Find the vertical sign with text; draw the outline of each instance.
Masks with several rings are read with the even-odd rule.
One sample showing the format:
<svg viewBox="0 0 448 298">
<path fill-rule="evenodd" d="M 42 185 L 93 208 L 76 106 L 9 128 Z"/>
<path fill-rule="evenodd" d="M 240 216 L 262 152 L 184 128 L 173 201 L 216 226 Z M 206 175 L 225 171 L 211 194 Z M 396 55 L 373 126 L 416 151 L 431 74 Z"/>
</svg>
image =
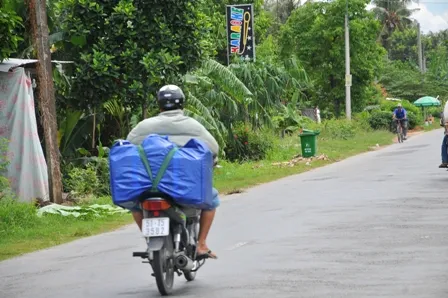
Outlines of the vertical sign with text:
<svg viewBox="0 0 448 298">
<path fill-rule="evenodd" d="M 239 5 L 228 5 L 226 8 L 227 38 L 228 65 L 234 56 L 236 56 L 243 61 L 255 61 L 255 47 L 253 19 L 254 19 L 253 12 L 253 4 L 243 4 Z"/>
</svg>

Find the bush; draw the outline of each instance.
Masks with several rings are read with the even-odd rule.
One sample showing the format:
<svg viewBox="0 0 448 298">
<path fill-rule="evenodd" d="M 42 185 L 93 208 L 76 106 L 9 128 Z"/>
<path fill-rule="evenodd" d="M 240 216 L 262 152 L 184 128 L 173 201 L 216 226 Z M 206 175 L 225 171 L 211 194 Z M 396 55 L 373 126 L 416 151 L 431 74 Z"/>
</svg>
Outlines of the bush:
<svg viewBox="0 0 448 298">
<path fill-rule="evenodd" d="M 110 195 L 110 183 L 109 162 L 107 156 L 109 152 L 109 149 L 98 145 L 98 156 L 90 156 L 90 153 L 83 149 L 77 149 L 84 157 L 74 159 L 67 163 L 64 163 L 62 167 L 63 183 L 64 191 L 71 192 L 82 195 L 93 194 L 99 196 L 105 196 Z M 92 192 L 87 188 L 82 186 L 83 181 L 75 181 L 77 177 L 81 180 L 83 176 L 88 176 L 90 181 L 96 180 L 97 184 L 96 189 Z M 90 177 L 94 173 L 96 178 Z"/>
<path fill-rule="evenodd" d="M 415 106 L 410 102 L 406 100 L 402 100 L 401 103 L 403 107 L 404 108 L 405 108 L 407 112 L 411 112 L 415 114 L 416 115 L 421 115 L 421 109 Z M 380 105 L 381 106 L 381 110 L 394 112 L 394 110 L 397 106 L 398 102 L 394 101 L 391 101 L 383 100 Z"/>
<path fill-rule="evenodd" d="M 423 119 L 421 115 L 417 115 L 412 112 L 408 112 L 407 114 L 408 122 L 408 129 L 414 129 L 417 125 L 422 123 L 423 121 Z"/>
<path fill-rule="evenodd" d="M 387 111 L 381 111 L 375 110 L 370 114 L 369 123 L 372 129 L 378 130 L 382 129 L 389 130 L 391 126 L 392 118 L 392 113 Z"/>
<path fill-rule="evenodd" d="M 370 119 L 370 113 L 367 111 L 362 111 L 364 112 L 356 113 L 353 118 L 356 122 L 357 126 L 362 130 L 371 130 L 371 126 L 369 121 Z"/>
<path fill-rule="evenodd" d="M 8 153 L 8 140 L 5 138 L 0 138 L 0 198 L 10 193 L 10 185 L 9 180 L 5 176 L 10 160 L 9 162 Z"/>
<path fill-rule="evenodd" d="M 435 118 L 440 118 L 441 111 L 442 113 L 443 111 L 443 107 L 431 107 L 427 109 L 427 114 L 430 115 L 431 115 Z"/>
<path fill-rule="evenodd" d="M 76 195 L 83 196 L 97 193 L 100 184 L 95 167 L 89 163 L 85 168 L 75 167 L 71 168 L 68 172 L 68 178 L 66 182 L 67 188 L 68 190 Z"/>
<path fill-rule="evenodd" d="M 99 187 L 96 193 L 98 195 L 110 195 L 110 179 L 109 162 L 107 158 L 98 158 L 96 162 L 96 171 L 99 184 Z"/>
<path fill-rule="evenodd" d="M 320 130 L 322 136 L 334 139 L 346 139 L 353 138 L 356 134 L 357 126 L 356 128 L 356 123 L 343 119 L 331 119 L 325 121 L 321 124 L 316 127 Z"/>
<path fill-rule="evenodd" d="M 23 229 L 36 225 L 38 218 L 36 214 L 36 209 L 35 205 L 28 203 L 20 202 L 8 197 L 0 199 L 0 238 L 5 234 L 15 233 L 15 231 Z"/>
<path fill-rule="evenodd" d="M 269 132 L 255 131 L 247 124 L 236 124 L 233 129 L 233 139 L 229 141 L 225 149 L 226 159 L 230 161 L 237 161 L 241 162 L 250 160 L 255 161 L 261 160 L 265 158 L 267 153 L 273 146 L 273 135 Z"/>
<path fill-rule="evenodd" d="M 369 86 L 366 89 L 365 98 L 366 96 L 366 104 L 369 105 L 376 105 L 380 103 L 383 98 L 382 89 L 380 85 L 377 85 L 373 84 Z"/>
</svg>

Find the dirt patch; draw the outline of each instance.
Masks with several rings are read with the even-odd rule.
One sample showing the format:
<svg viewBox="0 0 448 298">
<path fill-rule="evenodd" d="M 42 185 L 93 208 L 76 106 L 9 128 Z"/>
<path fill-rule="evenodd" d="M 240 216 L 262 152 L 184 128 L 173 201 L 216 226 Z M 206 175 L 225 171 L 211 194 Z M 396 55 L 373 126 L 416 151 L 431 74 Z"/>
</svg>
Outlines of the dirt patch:
<svg viewBox="0 0 448 298">
<path fill-rule="evenodd" d="M 244 190 L 240 189 L 234 189 L 236 190 L 232 190 L 226 193 L 225 194 L 225 195 L 240 194 L 244 192 Z"/>
<path fill-rule="evenodd" d="M 283 162 L 276 162 L 271 164 L 272 166 L 289 167 L 293 167 L 297 164 L 301 163 L 305 163 L 309 166 L 311 161 L 318 160 L 328 161 L 329 159 L 327 155 L 323 154 L 321 155 L 309 158 L 305 158 L 299 155 L 300 156 L 295 156 L 294 158 L 289 161 Z"/>
<path fill-rule="evenodd" d="M 425 130 L 418 128 L 415 129 L 411 131 L 408 131 L 407 135 L 407 139 L 408 138 L 421 134 L 425 132 Z M 398 139 L 396 135 L 395 136 L 393 140 L 394 143 L 398 143 Z"/>
</svg>

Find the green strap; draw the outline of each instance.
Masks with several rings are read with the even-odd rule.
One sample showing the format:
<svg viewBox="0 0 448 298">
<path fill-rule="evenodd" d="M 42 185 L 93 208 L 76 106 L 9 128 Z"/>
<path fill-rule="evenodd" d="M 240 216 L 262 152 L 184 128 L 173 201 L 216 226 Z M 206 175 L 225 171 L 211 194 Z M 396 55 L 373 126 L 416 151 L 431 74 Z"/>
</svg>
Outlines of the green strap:
<svg viewBox="0 0 448 298">
<path fill-rule="evenodd" d="M 165 158 L 159 170 L 155 179 L 156 180 L 154 180 L 149 162 L 147 157 L 142 146 L 140 146 L 142 145 L 138 146 L 138 151 L 141 159 L 143 163 L 153 185 L 151 190 L 153 191 L 157 191 L 158 189 L 158 185 L 163 177 L 167 169 L 172 158 L 179 148 L 177 147 L 172 148 Z"/>
<path fill-rule="evenodd" d="M 138 151 L 141 159 L 149 176 L 151 181 L 155 180 L 153 178 L 153 177 L 151 169 L 149 164 L 148 159 L 146 155 L 142 146 L 138 146 Z"/>
<path fill-rule="evenodd" d="M 152 189 L 153 191 L 157 191 L 158 189 L 158 185 L 166 171 L 172 158 L 179 148 L 177 147 L 173 147 L 175 148 L 172 148 L 165 158 L 160 168 L 154 181 L 153 180 L 153 185 Z"/>
</svg>

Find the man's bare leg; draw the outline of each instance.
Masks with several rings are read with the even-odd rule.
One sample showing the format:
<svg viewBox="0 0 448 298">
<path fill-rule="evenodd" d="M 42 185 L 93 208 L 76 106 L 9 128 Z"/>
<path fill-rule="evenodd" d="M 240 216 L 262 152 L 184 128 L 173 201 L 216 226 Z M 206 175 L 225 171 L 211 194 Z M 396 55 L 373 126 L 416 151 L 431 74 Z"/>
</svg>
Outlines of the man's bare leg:
<svg viewBox="0 0 448 298">
<path fill-rule="evenodd" d="M 139 211 L 132 211 L 132 213 L 134 220 L 138 226 L 141 232 L 142 228 L 143 212 Z"/>
<path fill-rule="evenodd" d="M 202 210 L 201 214 L 200 223 L 200 227 L 198 239 L 198 246 L 197 251 L 199 255 L 208 253 L 209 249 L 206 243 L 206 240 L 211 227 L 215 216 L 216 210 Z M 139 211 L 132 212 L 134 220 L 138 226 L 141 231 L 142 225 L 143 213 Z M 216 258 L 216 254 L 210 253 L 211 258 Z"/>
<path fill-rule="evenodd" d="M 202 210 L 201 214 L 200 223 L 200 227 L 198 239 L 198 246 L 197 251 L 198 255 L 210 253 L 209 254 L 211 258 L 216 258 L 218 257 L 214 254 L 209 252 L 210 250 L 207 245 L 206 242 L 207 237 L 213 222 L 215 216 L 216 210 L 216 209 L 212 210 Z"/>
</svg>

